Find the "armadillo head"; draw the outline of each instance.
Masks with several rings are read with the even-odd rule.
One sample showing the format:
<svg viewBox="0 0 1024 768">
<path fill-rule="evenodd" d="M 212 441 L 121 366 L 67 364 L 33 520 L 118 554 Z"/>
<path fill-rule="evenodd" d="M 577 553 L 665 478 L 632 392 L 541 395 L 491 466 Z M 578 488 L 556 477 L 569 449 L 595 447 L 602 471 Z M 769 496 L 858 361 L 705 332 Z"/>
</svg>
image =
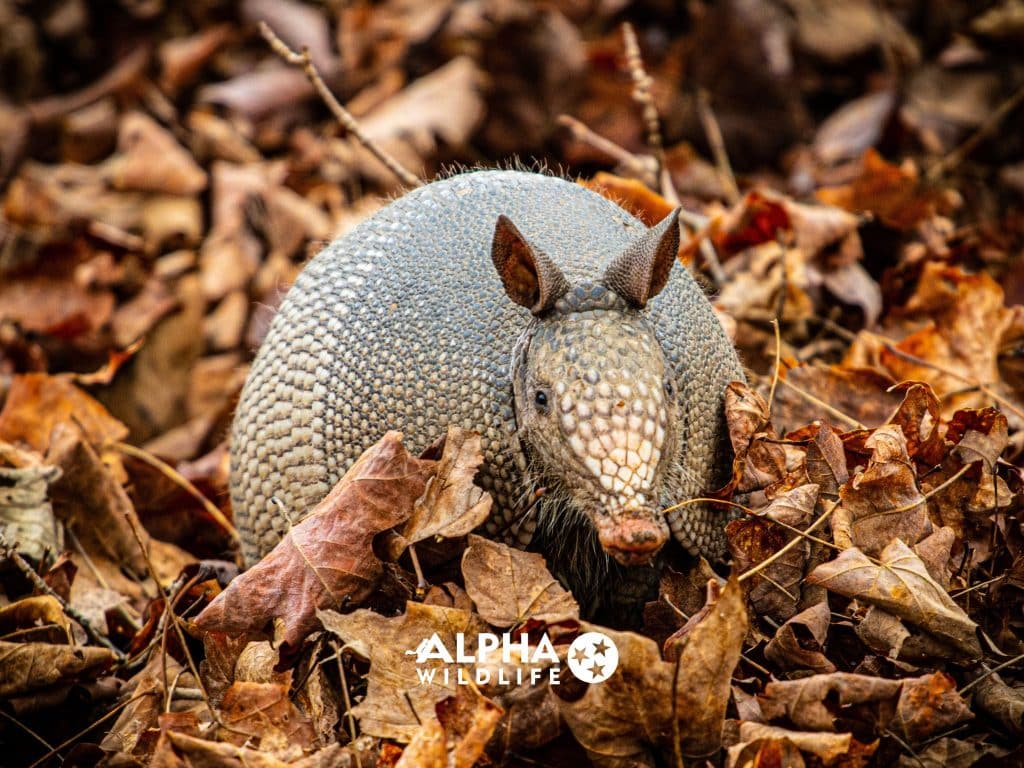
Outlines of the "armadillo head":
<svg viewBox="0 0 1024 768">
<path fill-rule="evenodd" d="M 535 318 L 515 351 L 513 383 L 518 432 L 524 449 L 546 479 L 557 483 L 576 509 L 583 511 L 592 522 L 603 550 L 624 566 L 648 563 L 669 538 L 669 527 L 660 509 L 663 476 L 679 452 L 680 412 L 673 379 L 662 348 L 642 307 L 664 287 L 678 248 L 677 214 L 672 214 L 614 259 L 600 281 L 571 287 L 551 259 L 527 241 L 509 220 L 501 216 L 495 231 L 493 260 L 510 298 L 531 309 Z"/>
</svg>

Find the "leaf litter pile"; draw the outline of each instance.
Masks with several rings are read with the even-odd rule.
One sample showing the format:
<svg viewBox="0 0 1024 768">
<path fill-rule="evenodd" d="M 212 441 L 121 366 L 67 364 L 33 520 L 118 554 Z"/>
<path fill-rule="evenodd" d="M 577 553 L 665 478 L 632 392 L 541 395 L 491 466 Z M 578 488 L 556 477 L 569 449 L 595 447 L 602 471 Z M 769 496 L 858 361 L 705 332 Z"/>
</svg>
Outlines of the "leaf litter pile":
<svg viewBox="0 0 1024 768">
<path fill-rule="evenodd" d="M 987 766 L 1024 765 L 1024 545 L 1021 456 L 1024 445 L 1024 73 L 1014 52 L 1024 38 L 1021 1 L 726 0 L 711 3 L 448 0 L 356 2 L 0 0 L 0 517 L 0 740 L 4 766 L 468 766 L 472 765 Z M 307 258 L 400 192 L 453 163 L 495 165 L 514 155 L 544 159 L 653 224 L 681 202 L 686 226 L 679 258 L 701 281 L 748 368 L 748 383 L 729 386 L 725 414 L 734 455 L 729 483 L 706 491 L 728 523 L 729 564 L 674 559 L 635 631 L 593 625 L 539 557 L 472 535 L 492 502 L 472 481 L 481 460 L 479 436 L 455 430 L 421 456 L 409 453 L 397 432 L 382 436 L 314 510 L 290 510 L 295 525 L 276 551 L 241 575 L 227 489 L 227 427 L 250 360 L 282 295 Z M 529 654 L 437 662 L 429 680 L 413 652 L 429 637 L 454 650 L 459 635 L 527 635 Z M 586 685 L 565 666 L 571 640 L 591 630 L 606 633 L 619 651 L 618 669 L 605 682 Z"/>
</svg>

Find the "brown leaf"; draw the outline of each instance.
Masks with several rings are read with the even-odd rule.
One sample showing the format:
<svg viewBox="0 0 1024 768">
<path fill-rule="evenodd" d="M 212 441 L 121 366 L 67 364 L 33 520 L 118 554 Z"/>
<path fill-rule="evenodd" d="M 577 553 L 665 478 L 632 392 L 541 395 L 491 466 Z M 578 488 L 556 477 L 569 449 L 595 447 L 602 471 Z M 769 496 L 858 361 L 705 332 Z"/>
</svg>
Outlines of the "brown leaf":
<svg viewBox="0 0 1024 768">
<path fill-rule="evenodd" d="M 770 423 L 767 403 L 761 395 L 741 382 L 731 382 L 727 387 L 725 397 L 725 416 L 734 453 L 733 473 L 730 485 L 740 492 L 762 489 L 779 480 L 785 475 L 786 465 L 785 449 L 771 440 L 778 437 Z"/>
<path fill-rule="evenodd" d="M 114 654 L 108 649 L 89 646 L 79 647 L 35 642 L 23 643 L 0 641 L 0 697 L 7 698 L 32 693 L 60 683 L 69 684 L 85 680 L 95 679 L 109 670 L 115 661 Z"/>
<path fill-rule="evenodd" d="M 454 768 L 472 768 L 481 756 L 504 713 L 500 707 L 483 695 L 474 687 L 464 685 L 459 687 L 455 697 L 446 699 L 438 703 L 436 709 L 439 720 L 448 734 L 449 748 L 449 764 Z"/>
<path fill-rule="evenodd" d="M 818 189 L 816 194 L 820 201 L 853 212 L 871 212 L 883 223 L 898 230 L 911 230 L 923 221 L 935 215 L 949 212 L 952 206 L 947 196 L 940 191 L 931 189 L 919 181 L 917 170 L 910 160 L 899 166 L 888 163 L 875 149 L 868 149 L 862 157 L 860 174 L 847 186 Z"/>
<path fill-rule="evenodd" d="M 505 628 L 519 625 L 530 619 L 551 624 L 579 618 L 579 607 L 573 598 L 548 571 L 543 555 L 523 552 L 472 534 L 461 562 L 466 588 L 481 617 L 494 626 Z"/>
<path fill-rule="evenodd" d="M 772 501 L 759 517 L 749 517 L 731 522 L 726 530 L 730 552 L 735 559 L 735 572 L 740 573 L 747 571 L 776 553 L 796 535 L 785 528 L 773 525 L 768 521 L 776 520 L 788 526 L 803 529 L 808 525 L 818 499 L 818 486 L 807 484 L 788 491 Z M 800 587 L 810 550 L 808 542 L 802 542 L 754 576 L 748 596 L 751 606 L 756 613 L 768 615 L 778 622 L 783 622 L 794 614 L 800 597 Z"/>
<path fill-rule="evenodd" d="M 764 649 L 765 657 L 784 671 L 800 669 L 807 669 L 817 673 L 828 673 L 836 671 L 835 665 L 824 655 L 825 643 L 831 618 L 828 602 L 823 601 L 791 617 L 777 631 Z"/>
<path fill-rule="evenodd" d="M 446 768 L 448 756 L 445 728 L 436 720 L 426 720 L 417 730 L 403 751 L 401 756 L 395 764 L 395 768 Z"/>
<path fill-rule="evenodd" d="M 72 423 L 83 431 L 84 438 L 94 445 L 123 440 L 128 434 L 127 428 L 111 416 L 103 406 L 75 385 L 68 375 L 24 374 L 14 377 L 0 416 L 0 439 L 27 444 L 40 453 L 47 453 L 53 428 L 58 423 Z"/>
<path fill-rule="evenodd" d="M 978 392 L 960 392 L 965 386 L 963 379 L 938 369 L 950 370 L 973 381 L 996 386 L 1001 380 L 998 364 L 999 347 L 1004 333 L 1011 327 L 1013 313 L 1005 307 L 1003 289 L 986 273 L 966 274 L 958 267 L 945 265 L 941 262 L 931 261 L 926 263 L 917 285 L 917 290 L 906 305 L 905 311 L 923 319 L 932 321 L 930 325 L 907 336 L 895 345 L 896 353 L 884 347 L 881 351 L 881 363 L 898 379 L 928 382 L 942 400 L 945 413 L 968 407 L 982 407 L 989 404 L 987 396 Z M 898 351 L 905 352 L 930 364 L 920 364 L 901 356 Z"/>
<path fill-rule="evenodd" d="M 824 586 L 830 590 L 865 603 L 881 607 L 953 646 L 970 659 L 981 658 L 981 649 L 976 634 L 976 625 L 931 577 L 920 558 L 897 538 L 881 552 L 881 564 L 876 564 L 855 547 L 844 551 L 835 559 L 819 566 L 806 577 L 808 582 Z"/>
<path fill-rule="evenodd" d="M 560 710 L 573 735 L 597 764 L 606 766 L 631 765 L 644 758 L 648 745 L 655 745 L 667 759 L 671 759 L 676 741 L 673 723 L 678 723 L 678 743 L 684 757 L 708 755 L 720 747 L 722 726 L 729 697 L 731 675 L 738 661 L 748 623 L 740 585 L 733 577 L 723 589 L 713 610 L 690 632 L 677 664 L 663 661 L 654 641 L 632 633 L 615 632 L 582 623 L 582 631 L 603 631 L 618 647 L 620 663 L 615 673 L 601 684 L 588 686 L 582 697 L 574 701 L 559 699 Z"/>
<path fill-rule="evenodd" d="M 840 490 L 842 509 L 850 523 L 850 535 L 853 544 L 869 555 L 877 555 L 894 539 L 900 539 L 912 546 L 931 532 L 925 497 L 917 487 L 916 476 L 901 429 L 893 424 L 876 429 L 864 444 L 873 453 L 866 469 L 849 480 Z"/>
<path fill-rule="evenodd" d="M 374 589 L 383 573 L 382 565 L 372 551 L 373 537 L 405 520 L 411 515 L 415 500 L 421 496 L 436 463 L 413 458 L 402 445 L 400 433 L 390 432 L 361 456 L 321 503 L 301 522 L 294 526 L 269 555 L 236 579 L 195 619 L 198 629 L 236 634 L 261 632 L 276 617 L 284 621 L 284 643 L 294 648 L 317 626 L 316 609 L 360 604 Z"/>
<path fill-rule="evenodd" d="M 449 696 L 457 694 L 457 665 L 446 665 L 438 659 L 425 669 L 417 664 L 415 651 L 435 633 L 448 649 L 456 648 L 456 635 L 461 634 L 470 639 L 490 629 L 477 615 L 465 611 L 409 602 L 405 614 L 388 619 L 363 608 L 347 615 L 323 610 L 318 615 L 324 627 L 371 662 L 366 698 L 353 710 L 363 732 L 374 736 L 407 742 L 415 736 L 421 723 L 437 719 L 435 705 Z M 429 682 L 422 682 L 419 671 L 433 674 Z M 443 677 L 446 668 L 449 672 L 448 678 Z"/>
<path fill-rule="evenodd" d="M 415 503 L 412 515 L 400 532 L 410 544 L 435 537 L 454 538 L 465 536 L 486 520 L 491 510 L 492 497 L 472 482 L 483 459 L 480 435 L 474 432 L 461 431 L 450 432 L 445 440 L 444 451 L 434 475 L 428 479 L 426 491 Z"/>
<path fill-rule="evenodd" d="M 904 740 L 912 744 L 920 743 L 933 735 L 950 730 L 961 723 L 975 717 L 957 691 L 956 681 L 947 673 L 937 672 L 917 678 L 910 678 L 903 681 L 891 727 L 895 728 Z"/>
<path fill-rule="evenodd" d="M 207 173 L 196 163 L 191 154 L 178 144 L 173 135 L 144 113 L 131 111 L 121 119 L 118 141 L 118 154 L 108 160 L 105 165 L 105 173 L 112 186 L 117 189 L 188 196 L 197 194 L 207 187 Z"/>
<path fill-rule="evenodd" d="M 313 748 L 315 742 L 314 731 L 307 717 L 299 711 L 289 697 L 289 684 L 235 681 L 226 691 L 220 705 L 220 711 L 223 727 L 219 733 L 220 740 L 242 746 L 251 740 L 257 740 L 261 750 L 282 750 L 290 745 L 296 745 L 305 749 Z"/>
</svg>

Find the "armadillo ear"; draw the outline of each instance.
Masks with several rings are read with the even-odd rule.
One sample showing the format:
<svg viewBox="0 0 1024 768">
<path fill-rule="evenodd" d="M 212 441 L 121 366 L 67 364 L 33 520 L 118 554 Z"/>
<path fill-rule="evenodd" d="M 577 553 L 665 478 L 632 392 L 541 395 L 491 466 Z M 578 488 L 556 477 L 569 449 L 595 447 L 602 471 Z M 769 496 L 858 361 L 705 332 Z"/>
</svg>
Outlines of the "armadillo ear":
<svg viewBox="0 0 1024 768">
<path fill-rule="evenodd" d="M 492 243 L 492 260 L 508 296 L 516 303 L 528 308 L 535 316 L 551 308 L 557 300 L 567 292 L 570 286 L 560 270 L 544 252 L 530 244 L 508 217 L 499 214 Z"/>
<path fill-rule="evenodd" d="M 680 238 L 678 225 L 679 209 L 677 208 L 633 243 L 607 267 L 603 280 L 604 284 L 632 305 L 641 309 L 664 288 L 678 252 Z"/>
</svg>

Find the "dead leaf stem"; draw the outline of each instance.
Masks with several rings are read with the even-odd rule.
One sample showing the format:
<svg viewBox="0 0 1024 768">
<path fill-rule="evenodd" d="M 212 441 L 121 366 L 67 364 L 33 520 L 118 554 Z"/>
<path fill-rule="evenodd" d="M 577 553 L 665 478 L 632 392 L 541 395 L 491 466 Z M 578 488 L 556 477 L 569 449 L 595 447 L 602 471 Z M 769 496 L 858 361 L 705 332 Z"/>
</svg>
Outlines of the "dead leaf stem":
<svg viewBox="0 0 1024 768">
<path fill-rule="evenodd" d="M 792 390 L 801 397 L 819 407 L 824 409 L 837 418 L 857 429 L 868 429 L 865 425 L 834 407 L 796 386 L 783 377 L 778 380 L 785 386 Z"/>
<path fill-rule="evenodd" d="M 706 137 L 711 148 L 720 180 L 726 192 L 726 196 L 728 204 L 735 204 L 740 198 L 738 186 L 728 156 L 719 124 L 710 103 L 710 95 L 706 89 L 700 88 L 697 92 L 696 102 L 698 114 L 704 129 Z"/>
<path fill-rule="evenodd" d="M 975 132 L 959 145 L 929 168 L 925 176 L 930 182 L 935 182 L 945 174 L 958 166 L 986 139 L 990 136 L 1005 118 L 1024 102 L 1024 86 L 1021 86 L 995 109 Z"/>
<path fill-rule="evenodd" d="M 655 175 L 662 195 L 671 202 L 678 204 L 678 195 L 669 175 L 665 173 L 666 167 L 666 159 L 658 112 L 654 102 L 651 89 L 654 82 L 645 68 L 635 31 L 629 22 L 624 22 L 621 28 L 626 59 L 626 68 L 633 82 L 632 98 L 641 107 L 643 120 L 647 131 L 647 144 L 656 163 Z"/>
</svg>

